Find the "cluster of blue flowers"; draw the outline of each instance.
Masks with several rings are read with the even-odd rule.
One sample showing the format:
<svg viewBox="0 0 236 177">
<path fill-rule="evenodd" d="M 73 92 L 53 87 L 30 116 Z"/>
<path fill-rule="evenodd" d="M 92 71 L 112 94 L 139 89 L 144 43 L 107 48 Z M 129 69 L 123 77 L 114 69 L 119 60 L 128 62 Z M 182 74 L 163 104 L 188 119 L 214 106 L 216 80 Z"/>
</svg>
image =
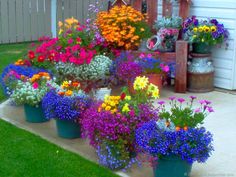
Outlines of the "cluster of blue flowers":
<svg viewBox="0 0 236 177">
<path fill-rule="evenodd" d="M 148 71 L 149 70 L 160 69 L 161 71 L 160 65 L 161 61 L 158 59 L 153 58 L 149 57 L 144 57 L 146 58 L 143 58 L 138 62 L 139 64 L 143 69 Z"/>
<path fill-rule="evenodd" d="M 54 118 L 62 120 L 73 120 L 75 121 L 80 118 L 80 115 L 91 105 L 92 101 L 88 96 L 82 94 L 79 96 L 70 97 L 62 96 L 58 95 L 55 91 L 49 91 L 44 97 L 42 101 L 42 105 L 45 115 L 46 118 L 48 119 L 52 119 Z"/>
<path fill-rule="evenodd" d="M 14 72 L 18 75 L 24 75 L 26 77 L 31 77 L 35 74 L 39 73 L 40 72 L 48 72 L 47 70 L 31 67 L 26 66 L 22 66 L 11 64 L 4 68 L 4 69 L 1 75 L 0 82 L 3 88 L 6 95 L 10 95 L 12 91 L 9 87 L 8 83 L 14 84 L 19 78 L 17 78 L 13 75 L 8 77 L 8 81 L 6 81 L 6 77 L 11 73 L 9 72 Z"/>
<path fill-rule="evenodd" d="M 137 157 L 125 158 L 123 158 L 119 150 L 118 151 L 113 148 L 115 148 L 114 145 L 108 145 L 104 143 L 102 146 L 98 146 L 97 149 L 96 149 L 99 160 L 99 164 L 100 164 L 110 169 L 115 170 L 121 169 L 125 171 L 126 170 L 130 168 L 131 168 L 132 164 L 136 164 L 140 165 L 139 161 L 135 158 Z"/>
<path fill-rule="evenodd" d="M 165 156 L 172 155 L 176 155 L 180 157 L 184 160 L 191 164 L 194 162 L 204 163 L 208 158 L 213 150 L 212 142 L 213 140 L 211 132 L 207 132 L 205 128 L 189 128 L 188 131 L 181 130 L 179 131 L 167 131 L 163 129 L 159 128 L 156 121 L 151 121 L 139 128 L 136 132 L 136 142 L 138 145 L 140 150 L 148 153 L 153 156 L 158 156 L 160 155 Z"/>
</svg>

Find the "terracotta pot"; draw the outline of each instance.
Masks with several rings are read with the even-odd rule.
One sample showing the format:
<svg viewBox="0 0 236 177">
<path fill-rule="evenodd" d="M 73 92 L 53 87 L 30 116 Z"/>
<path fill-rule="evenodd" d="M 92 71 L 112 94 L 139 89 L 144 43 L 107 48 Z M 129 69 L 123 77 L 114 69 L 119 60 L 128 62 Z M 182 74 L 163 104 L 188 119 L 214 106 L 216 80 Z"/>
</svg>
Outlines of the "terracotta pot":
<svg viewBox="0 0 236 177">
<path fill-rule="evenodd" d="M 128 83 L 127 83 L 130 94 L 135 94 L 135 91 L 133 87 L 133 82 L 132 81 L 128 81 Z"/>
<path fill-rule="evenodd" d="M 157 73 L 153 74 L 146 74 L 145 76 L 149 78 L 149 82 L 157 86 L 159 90 L 160 94 L 161 93 L 162 85 L 162 80 L 163 74 L 159 73 L 161 74 L 155 74 Z"/>
</svg>

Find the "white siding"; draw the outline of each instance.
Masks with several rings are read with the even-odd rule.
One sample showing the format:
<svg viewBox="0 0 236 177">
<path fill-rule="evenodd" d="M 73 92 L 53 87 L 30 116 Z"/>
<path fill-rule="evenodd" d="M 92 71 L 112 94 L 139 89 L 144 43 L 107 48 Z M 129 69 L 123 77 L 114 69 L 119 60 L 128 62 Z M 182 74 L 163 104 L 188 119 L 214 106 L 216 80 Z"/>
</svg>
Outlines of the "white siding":
<svg viewBox="0 0 236 177">
<path fill-rule="evenodd" d="M 218 87 L 233 90 L 231 89 L 236 89 L 235 78 L 236 60 L 235 56 L 236 52 L 236 43 L 235 39 L 236 35 L 236 1 L 234 0 L 194 0 L 190 11 L 190 15 L 195 15 L 199 18 L 209 18 L 209 17 L 218 19 L 222 23 L 223 23 L 228 30 L 230 34 L 229 47 L 226 51 L 224 47 L 220 48 L 215 48 L 212 52 L 213 59 L 215 67 L 215 86 Z"/>
<path fill-rule="evenodd" d="M 192 3 L 190 11 L 190 16 L 194 15 L 201 19 L 202 18 L 215 18 L 225 25 L 225 27 L 229 30 L 230 36 L 229 44 L 229 48 L 225 51 L 224 45 L 220 48 L 214 48 L 212 52 L 214 63 L 216 69 L 215 74 L 215 86 L 218 87 L 232 90 L 236 89 L 236 0 L 192 0 Z M 159 1 L 158 12 L 160 18 L 162 11 L 162 0 L 157 0 Z M 174 14 L 177 15 L 178 13 L 178 7 L 175 3 L 174 10 Z"/>
</svg>

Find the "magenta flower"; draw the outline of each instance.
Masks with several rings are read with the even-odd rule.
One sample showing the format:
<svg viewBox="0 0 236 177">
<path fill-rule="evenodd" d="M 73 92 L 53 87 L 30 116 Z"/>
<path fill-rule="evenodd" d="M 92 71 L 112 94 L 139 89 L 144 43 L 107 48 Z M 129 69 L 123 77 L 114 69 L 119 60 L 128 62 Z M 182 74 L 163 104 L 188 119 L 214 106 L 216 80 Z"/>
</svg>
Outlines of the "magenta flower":
<svg viewBox="0 0 236 177">
<path fill-rule="evenodd" d="M 39 85 L 37 82 L 34 82 L 32 85 L 32 86 L 34 89 L 38 89 Z"/>
<path fill-rule="evenodd" d="M 183 103 L 185 102 L 185 99 L 181 98 L 178 98 L 177 101 L 182 104 Z"/>
<path fill-rule="evenodd" d="M 164 105 L 165 103 L 165 101 L 159 101 L 158 104 L 160 105 Z"/>
<path fill-rule="evenodd" d="M 68 44 L 72 44 L 73 43 L 73 39 L 71 38 L 69 39 L 68 40 Z"/>
<path fill-rule="evenodd" d="M 207 105 L 211 104 L 211 101 L 205 100 L 205 102 Z"/>
<path fill-rule="evenodd" d="M 206 103 L 205 100 L 201 100 L 198 102 L 202 105 Z"/>
<path fill-rule="evenodd" d="M 207 109 L 208 112 L 210 113 L 214 112 L 214 109 L 212 107 L 208 106 Z"/>
<path fill-rule="evenodd" d="M 198 108 L 193 111 L 196 113 L 200 113 L 202 111 L 200 110 L 202 109 Z"/>
<path fill-rule="evenodd" d="M 197 97 L 195 96 L 190 96 L 189 98 L 193 100 L 197 99 Z"/>
<path fill-rule="evenodd" d="M 169 100 L 173 101 L 177 98 L 175 96 L 171 96 L 170 98 L 169 96 Z"/>
</svg>

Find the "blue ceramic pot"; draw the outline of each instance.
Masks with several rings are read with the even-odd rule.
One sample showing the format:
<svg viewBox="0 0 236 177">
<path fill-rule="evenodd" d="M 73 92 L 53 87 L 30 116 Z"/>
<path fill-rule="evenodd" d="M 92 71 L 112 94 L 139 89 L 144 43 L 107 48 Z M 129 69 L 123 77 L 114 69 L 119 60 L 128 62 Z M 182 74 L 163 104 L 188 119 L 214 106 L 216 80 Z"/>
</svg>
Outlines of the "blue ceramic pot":
<svg viewBox="0 0 236 177">
<path fill-rule="evenodd" d="M 171 156 L 165 156 L 158 159 L 158 162 L 155 168 L 154 169 L 154 177 L 189 177 L 191 172 L 192 166 L 192 164 L 190 164 L 183 160 L 179 157 L 174 155 L 169 155 Z"/>
<path fill-rule="evenodd" d="M 24 109 L 26 120 L 27 122 L 34 123 L 41 123 L 49 121 L 49 120 L 45 118 L 42 108 L 41 104 L 40 103 L 39 107 L 34 107 L 27 104 L 24 105 Z"/>
<path fill-rule="evenodd" d="M 81 126 L 77 123 L 73 121 L 65 120 L 56 119 L 56 123 L 58 135 L 63 138 L 70 139 L 81 138 Z"/>
</svg>

